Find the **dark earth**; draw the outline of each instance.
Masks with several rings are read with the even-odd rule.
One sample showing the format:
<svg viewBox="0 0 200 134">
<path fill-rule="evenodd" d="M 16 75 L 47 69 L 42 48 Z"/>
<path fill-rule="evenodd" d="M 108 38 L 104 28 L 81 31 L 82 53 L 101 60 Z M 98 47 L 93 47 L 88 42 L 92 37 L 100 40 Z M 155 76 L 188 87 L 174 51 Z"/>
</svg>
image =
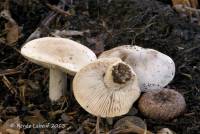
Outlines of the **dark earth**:
<svg viewBox="0 0 200 134">
<path fill-rule="evenodd" d="M 61 0 L 61 2 L 54 0 L 10 0 L 9 4 L 9 8 L 12 17 L 20 27 L 20 35 L 16 43 L 10 45 L 4 41 L 6 33 L 5 28 L 5 24 L 8 20 L 2 17 L 0 19 L 0 41 L 0 58 L 0 126 L 5 123 L 8 119 L 12 119 L 16 117 L 24 124 L 39 124 L 52 123 L 54 128 L 46 128 L 42 129 L 32 128 L 27 128 L 21 131 L 32 134 L 47 133 L 59 133 L 73 134 L 94 133 L 96 118 L 83 110 L 75 100 L 70 89 L 70 85 L 68 88 L 68 96 L 62 98 L 59 102 L 52 104 L 48 97 L 48 69 L 43 68 L 28 61 L 20 55 L 19 50 L 31 34 L 40 26 L 42 32 L 39 37 L 48 36 L 55 36 L 55 30 L 76 30 L 84 33 L 80 35 L 59 35 L 59 36 L 75 40 L 91 48 L 96 54 L 100 54 L 103 50 L 107 50 L 117 46 L 130 44 L 137 45 L 148 48 L 152 48 L 170 56 L 174 61 L 176 65 L 176 73 L 175 77 L 168 87 L 176 90 L 183 94 L 186 100 L 187 106 L 185 113 L 175 119 L 168 121 L 160 121 L 149 119 L 141 115 L 137 110 L 137 101 L 134 105 L 136 112 L 130 112 L 129 115 L 135 115 L 140 117 L 146 122 L 148 130 L 155 132 L 161 128 L 167 127 L 179 134 L 200 134 L 200 27 L 198 23 L 199 18 L 195 19 L 195 16 L 182 15 L 173 9 L 169 0 L 100 0 Z M 42 23 L 48 15 L 57 11 L 47 6 L 47 3 L 56 6 L 61 3 L 62 11 L 70 12 L 70 15 L 66 15 L 62 12 L 56 13 L 56 17 L 48 23 Z M 113 129 L 113 125 L 109 125 L 104 118 L 100 124 L 101 132 L 106 133 Z M 3 10 L 2 0 L 0 2 L 0 10 Z M 123 117 L 118 117 L 114 119 L 114 122 Z M 55 127 L 56 124 L 61 125 Z"/>
</svg>

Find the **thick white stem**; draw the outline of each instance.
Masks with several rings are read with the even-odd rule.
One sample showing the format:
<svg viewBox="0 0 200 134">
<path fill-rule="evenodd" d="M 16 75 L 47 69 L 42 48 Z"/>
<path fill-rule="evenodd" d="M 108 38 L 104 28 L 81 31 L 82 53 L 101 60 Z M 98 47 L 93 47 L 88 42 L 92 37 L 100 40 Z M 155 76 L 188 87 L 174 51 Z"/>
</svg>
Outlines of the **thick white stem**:
<svg viewBox="0 0 200 134">
<path fill-rule="evenodd" d="M 64 96 L 64 91 L 67 90 L 67 75 L 66 75 L 62 72 L 60 70 L 54 69 L 50 69 L 50 74 L 49 78 L 50 76 L 49 85 L 49 97 L 51 101 L 57 101 L 63 94 Z"/>
</svg>

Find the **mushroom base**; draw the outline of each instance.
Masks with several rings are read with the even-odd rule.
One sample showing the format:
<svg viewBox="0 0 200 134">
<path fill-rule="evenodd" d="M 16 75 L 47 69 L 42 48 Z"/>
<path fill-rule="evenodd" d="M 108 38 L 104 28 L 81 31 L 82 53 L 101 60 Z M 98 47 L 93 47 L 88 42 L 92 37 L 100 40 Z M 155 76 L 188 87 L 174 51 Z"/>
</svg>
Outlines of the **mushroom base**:
<svg viewBox="0 0 200 134">
<path fill-rule="evenodd" d="M 118 65 L 113 66 L 112 74 L 113 78 L 113 81 L 116 83 L 123 84 L 130 80 L 132 76 L 132 73 L 130 67 L 125 64 L 121 63 L 116 64 Z"/>
<path fill-rule="evenodd" d="M 49 97 L 51 101 L 58 101 L 56 100 L 60 99 L 61 96 L 65 94 L 64 90 L 65 91 L 67 87 L 67 75 L 66 75 L 62 72 L 60 70 L 54 69 L 50 69 L 50 74 L 49 78 L 50 76 L 49 89 Z"/>
</svg>

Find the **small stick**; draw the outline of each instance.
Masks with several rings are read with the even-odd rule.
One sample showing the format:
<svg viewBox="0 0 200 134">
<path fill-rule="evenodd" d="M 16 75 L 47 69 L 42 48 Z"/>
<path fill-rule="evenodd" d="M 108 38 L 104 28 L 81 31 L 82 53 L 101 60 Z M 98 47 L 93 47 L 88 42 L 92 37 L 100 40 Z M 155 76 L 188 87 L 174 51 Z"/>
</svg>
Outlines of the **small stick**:
<svg viewBox="0 0 200 134">
<path fill-rule="evenodd" d="M 63 10 L 56 6 L 52 5 L 48 3 L 46 5 L 52 10 L 56 12 L 65 16 L 70 16 L 72 15 L 68 12 Z"/>
<path fill-rule="evenodd" d="M 9 90 L 11 93 L 12 94 L 17 94 L 17 93 L 14 87 L 11 83 L 7 78 L 5 75 L 4 75 L 2 79 L 2 80 L 5 85 Z"/>
<path fill-rule="evenodd" d="M 0 76 L 12 75 L 17 74 L 22 72 L 15 69 L 7 69 L 5 70 L 0 71 Z"/>
<path fill-rule="evenodd" d="M 100 122 L 100 118 L 101 117 L 97 116 L 96 127 L 96 134 L 100 134 L 99 124 Z"/>
</svg>

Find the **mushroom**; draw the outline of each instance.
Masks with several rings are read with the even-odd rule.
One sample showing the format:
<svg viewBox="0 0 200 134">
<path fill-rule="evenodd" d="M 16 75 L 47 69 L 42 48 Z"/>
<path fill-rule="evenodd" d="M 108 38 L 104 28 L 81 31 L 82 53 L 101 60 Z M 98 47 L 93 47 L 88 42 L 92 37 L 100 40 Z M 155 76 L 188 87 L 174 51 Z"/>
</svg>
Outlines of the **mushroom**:
<svg viewBox="0 0 200 134">
<path fill-rule="evenodd" d="M 158 120 L 169 120 L 174 118 L 178 116 L 182 113 L 183 113 L 186 107 L 186 103 L 184 97 L 178 92 L 174 90 L 170 89 L 164 89 L 160 91 L 148 92 L 143 94 L 139 100 L 139 104 L 138 106 L 141 113 L 150 118 Z"/>
<path fill-rule="evenodd" d="M 131 66 L 137 75 L 138 76 L 139 84 L 141 91 L 151 91 L 157 89 L 161 89 L 167 85 L 173 78 L 175 74 L 175 65 L 172 59 L 168 56 L 164 54 L 153 49 L 147 49 L 137 46 L 123 45 L 125 46 L 120 46 L 104 52 L 99 56 L 99 58 L 103 58 L 108 57 L 106 58 L 114 57 L 118 57 Z"/>
<path fill-rule="evenodd" d="M 51 101 L 55 101 L 59 99 L 63 94 L 64 90 L 66 90 L 66 77 L 65 73 L 74 76 L 76 73 L 78 71 L 84 66 L 93 61 L 96 60 L 96 56 L 89 48 L 69 39 L 50 37 L 43 37 L 45 38 L 41 38 L 33 40 L 27 43 L 22 47 L 21 52 L 22 55 L 29 60 L 34 63 L 50 69 L 50 74 L 49 89 L 49 97 Z"/>
<path fill-rule="evenodd" d="M 163 128 L 159 130 L 156 134 L 176 134 L 176 133 L 168 128 Z"/>
<path fill-rule="evenodd" d="M 152 132 L 148 131 L 146 127 L 146 123 L 140 118 L 136 116 L 127 116 L 125 117 L 120 119 L 116 122 L 114 126 L 114 130 L 110 132 L 113 133 L 117 134 L 119 133 L 123 134 L 128 133 L 146 134 L 153 134 Z"/>
<path fill-rule="evenodd" d="M 103 117 L 103 118 L 119 116 L 127 113 L 132 106 L 133 103 L 137 100 L 140 95 L 140 89 L 138 85 L 137 77 L 133 70 L 129 65 L 122 61 L 118 58 L 102 58 L 91 63 L 81 69 L 75 76 L 73 82 L 73 90 L 75 98 L 82 107 L 88 112 L 93 115 L 97 116 L 97 127 L 98 125 L 99 117 Z M 98 133 L 98 128 L 97 131 Z"/>
</svg>

